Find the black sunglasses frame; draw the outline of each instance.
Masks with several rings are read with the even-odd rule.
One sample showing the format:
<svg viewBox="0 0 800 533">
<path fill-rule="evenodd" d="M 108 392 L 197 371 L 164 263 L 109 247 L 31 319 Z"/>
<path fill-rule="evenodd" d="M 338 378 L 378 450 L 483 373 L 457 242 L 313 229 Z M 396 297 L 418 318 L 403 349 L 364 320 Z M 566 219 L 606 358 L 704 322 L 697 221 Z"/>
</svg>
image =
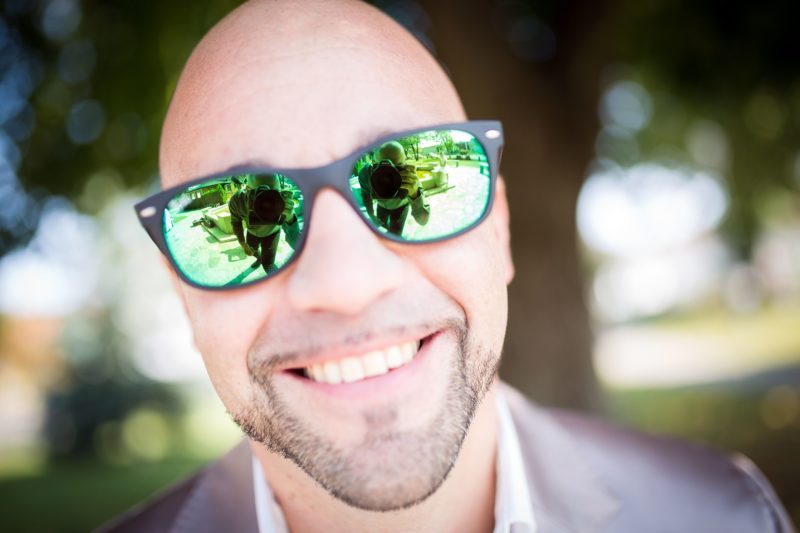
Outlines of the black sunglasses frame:
<svg viewBox="0 0 800 533">
<path fill-rule="evenodd" d="M 467 232 L 480 224 L 490 213 L 496 190 L 496 183 L 503 144 L 503 130 L 500 122 L 479 120 L 436 125 L 393 133 L 378 139 L 374 142 L 352 152 L 347 156 L 322 167 L 308 168 L 281 168 L 236 166 L 224 171 L 208 175 L 159 192 L 135 204 L 135 209 L 140 222 L 150 237 L 182 280 L 193 287 L 214 291 L 237 289 L 265 281 L 292 264 L 302 254 L 311 221 L 312 207 L 317 196 L 322 189 L 330 188 L 339 193 L 351 206 L 372 232 L 385 239 L 404 244 L 427 244 L 451 239 Z M 187 277 L 174 259 L 167 245 L 163 229 L 165 209 L 171 200 L 192 186 L 208 181 L 245 173 L 250 174 L 283 174 L 292 180 L 303 194 L 303 226 L 291 258 L 279 268 L 261 278 L 236 285 L 211 286 L 199 284 Z M 356 162 L 367 153 L 388 141 L 433 130 L 459 130 L 473 135 L 483 147 L 489 163 L 490 183 L 488 202 L 483 214 L 471 224 L 454 233 L 431 239 L 415 241 L 409 241 L 391 233 L 383 233 L 363 216 L 350 185 L 350 178 Z"/>
</svg>

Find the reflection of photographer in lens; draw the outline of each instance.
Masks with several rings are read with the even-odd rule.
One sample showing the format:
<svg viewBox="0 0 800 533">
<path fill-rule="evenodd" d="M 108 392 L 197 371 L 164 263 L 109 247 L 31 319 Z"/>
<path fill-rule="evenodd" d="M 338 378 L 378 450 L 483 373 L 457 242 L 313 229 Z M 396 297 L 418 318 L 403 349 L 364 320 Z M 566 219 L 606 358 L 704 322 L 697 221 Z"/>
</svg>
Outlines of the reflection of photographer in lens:
<svg viewBox="0 0 800 533">
<path fill-rule="evenodd" d="M 289 243 L 292 247 L 297 234 L 297 220 L 294 212 L 295 202 L 291 190 L 284 190 L 278 175 L 247 175 L 247 187 L 235 193 L 229 201 L 232 227 L 241 247 L 247 255 L 254 256 L 257 260 L 254 266 L 260 264 L 266 272 L 273 268 L 282 229 L 284 229 Z"/>
<path fill-rule="evenodd" d="M 405 151 L 402 145 L 395 141 L 384 143 L 378 150 L 378 162 L 367 166 L 359 173 L 362 199 L 368 214 L 390 232 L 398 235 L 402 234 L 409 210 L 418 224 L 426 225 L 429 215 L 429 209 L 425 201 L 419 179 L 413 165 L 405 164 L 406 158 Z"/>
</svg>

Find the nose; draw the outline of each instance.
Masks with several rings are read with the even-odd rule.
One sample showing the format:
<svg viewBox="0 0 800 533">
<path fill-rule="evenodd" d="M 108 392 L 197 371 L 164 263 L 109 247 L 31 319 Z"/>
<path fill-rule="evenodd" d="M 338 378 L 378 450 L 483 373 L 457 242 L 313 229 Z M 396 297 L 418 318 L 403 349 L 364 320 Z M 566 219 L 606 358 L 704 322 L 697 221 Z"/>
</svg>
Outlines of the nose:
<svg viewBox="0 0 800 533">
<path fill-rule="evenodd" d="M 347 202 L 338 194 L 330 190 L 323 190 L 316 198 L 304 248 L 287 283 L 287 295 L 289 302 L 296 310 L 333 312 L 345 315 L 356 315 L 385 294 L 399 287 L 403 274 L 403 261 L 386 243 L 369 230 Z"/>
</svg>

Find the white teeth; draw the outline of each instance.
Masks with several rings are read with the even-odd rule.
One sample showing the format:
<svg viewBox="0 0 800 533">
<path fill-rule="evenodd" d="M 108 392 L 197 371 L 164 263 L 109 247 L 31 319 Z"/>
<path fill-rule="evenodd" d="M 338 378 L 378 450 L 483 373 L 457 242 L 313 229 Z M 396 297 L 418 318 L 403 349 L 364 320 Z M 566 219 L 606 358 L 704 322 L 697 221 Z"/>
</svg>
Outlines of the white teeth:
<svg viewBox="0 0 800 533">
<path fill-rule="evenodd" d="M 350 357 L 340 361 L 340 365 L 342 378 L 343 381 L 348 383 L 360 380 L 364 378 L 364 370 L 360 360 L 359 359 Z"/>
<path fill-rule="evenodd" d="M 387 362 L 382 352 L 378 351 L 373 351 L 362 357 L 361 360 L 363 367 L 365 376 L 370 377 L 385 374 L 388 370 Z"/>
<path fill-rule="evenodd" d="M 318 378 L 313 378 L 317 381 L 320 381 L 329 383 L 336 384 L 340 383 L 342 379 L 340 370 L 339 365 L 334 362 L 329 362 L 322 365 L 312 365 L 315 366 L 322 366 L 323 371 Z"/>
<path fill-rule="evenodd" d="M 400 349 L 396 346 L 392 346 L 392 347 L 385 351 L 384 354 L 387 366 L 391 369 L 397 368 L 401 366 L 404 362 L 402 354 Z"/>
<path fill-rule="evenodd" d="M 400 350 L 403 362 L 403 363 L 410 362 L 417 350 L 414 344 L 409 343 L 405 343 Z"/>
<path fill-rule="evenodd" d="M 419 349 L 420 341 L 410 341 L 380 350 L 371 351 L 360 356 L 350 357 L 335 361 L 331 361 L 321 364 L 314 364 L 304 369 L 304 374 L 314 381 L 331 384 L 350 383 L 370 377 L 382 375 L 411 361 Z"/>
</svg>

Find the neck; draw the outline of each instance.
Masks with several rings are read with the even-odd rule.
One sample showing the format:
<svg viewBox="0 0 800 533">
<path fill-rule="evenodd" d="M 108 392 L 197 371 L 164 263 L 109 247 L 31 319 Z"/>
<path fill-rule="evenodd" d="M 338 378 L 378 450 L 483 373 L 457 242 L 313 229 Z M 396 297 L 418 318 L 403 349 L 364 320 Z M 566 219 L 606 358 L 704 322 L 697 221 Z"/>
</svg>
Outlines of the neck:
<svg viewBox="0 0 800 533">
<path fill-rule="evenodd" d="M 496 444 L 497 440 L 497 420 L 495 404 L 496 383 L 488 392 L 479 406 L 455 464 L 448 477 L 438 490 L 423 502 L 408 509 L 388 512 L 374 512 L 361 510 L 347 505 L 331 496 L 293 463 L 269 451 L 259 443 L 251 442 L 251 446 L 263 469 L 266 478 L 284 514 L 290 531 L 297 533 L 320 531 L 340 532 L 365 531 L 400 531 L 439 532 L 443 531 L 484 532 L 492 530 L 494 522 Z"/>
</svg>

